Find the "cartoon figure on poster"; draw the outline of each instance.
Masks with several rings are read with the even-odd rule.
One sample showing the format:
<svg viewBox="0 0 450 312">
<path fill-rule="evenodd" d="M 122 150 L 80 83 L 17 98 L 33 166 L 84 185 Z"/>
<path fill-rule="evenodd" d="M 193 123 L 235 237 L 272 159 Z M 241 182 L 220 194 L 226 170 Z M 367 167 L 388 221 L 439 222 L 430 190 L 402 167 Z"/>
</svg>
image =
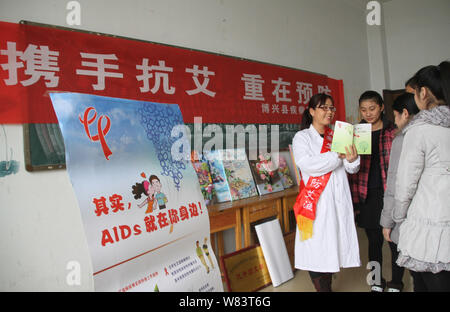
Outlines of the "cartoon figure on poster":
<svg viewBox="0 0 450 312">
<path fill-rule="evenodd" d="M 149 179 L 145 180 L 141 183 L 137 183 L 132 186 L 132 194 L 134 194 L 134 198 L 137 199 L 141 198 L 142 194 L 144 194 L 148 197 L 141 203 L 137 207 L 141 208 L 147 204 L 146 214 L 151 213 L 158 208 L 158 210 L 167 209 L 166 203 L 168 202 L 167 196 L 162 192 L 162 185 L 160 179 L 155 175 L 151 175 Z M 173 233 L 173 224 L 170 219 L 170 228 L 169 233 Z M 145 173 L 140 173 L 142 177 L 146 178 Z"/>
<path fill-rule="evenodd" d="M 155 191 L 155 199 L 156 199 L 160 210 L 166 208 L 166 204 L 168 201 L 168 200 L 165 194 L 161 192 L 162 186 L 162 185 L 159 178 L 155 175 L 152 175 L 150 178 L 150 182 Z"/>
<path fill-rule="evenodd" d="M 202 247 L 201 248 L 198 239 L 196 242 L 196 251 L 197 255 L 201 262 L 205 267 L 207 271 L 208 275 L 210 271 L 210 269 L 207 264 L 205 260 L 203 252 Z"/>
<path fill-rule="evenodd" d="M 132 194 L 134 194 L 134 199 L 140 199 L 144 193 L 147 197 L 142 203 L 138 204 L 138 207 L 141 208 L 147 204 L 147 209 L 145 212 L 145 214 L 151 213 L 156 207 L 157 202 L 155 200 L 155 190 L 154 188 L 149 181 L 145 180 L 141 183 L 136 183 L 136 184 L 132 186 Z M 145 173 L 141 173 L 142 178 L 146 178 L 146 177 Z"/>
<path fill-rule="evenodd" d="M 205 236 L 204 241 L 204 243 L 202 247 L 203 249 L 204 254 L 207 256 L 213 270 L 214 268 L 214 264 L 210 255 L 208 248 L 207 242 L 207 238 Z"/>
</svg>

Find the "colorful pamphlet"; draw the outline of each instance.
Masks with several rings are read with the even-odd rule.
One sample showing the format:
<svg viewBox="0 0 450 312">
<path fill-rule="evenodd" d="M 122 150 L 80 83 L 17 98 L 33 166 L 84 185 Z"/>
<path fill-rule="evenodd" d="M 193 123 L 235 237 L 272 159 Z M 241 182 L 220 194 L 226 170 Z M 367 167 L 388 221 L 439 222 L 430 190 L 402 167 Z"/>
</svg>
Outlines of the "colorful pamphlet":
<svg viewBox="0 0 450 312">
<path fill-rule="evenodd" d="M 209 165 L 207 161 L 201 160 L 192 162 L 194 168 L 197 174 L 202 194 L 205 200 L 206 205 L 214 204 L 216 200 L 216 193 L 211 176 Z"/>
<path fill-rule="evenodd" d="M 229 149 L 221 151 L 223 158 L 223 165 L 227 179 L 229 188 L 231 193 L 232 200 L 236 200 L 250 197 L 258 195 L 251 171 L 244 149 Z"/>
<path fill-rule="evenodd" d="M 231 194 L 222 160 L 220 151 L 211 151 L 206 153 L 205 154 L 206 158 L 209 164 L 211 177 L 216 194 L 217 202 L 224 202 L 232 200 Z"/>
<path fill-rule="evenodd" d="M 250 165 L 256 184 L 259 194 L 263 195 L 284 190 L 283 183 L 280 175 L 277 169 L 277 165 L 275 161 L 273 161 L 272 155 L 268 153 L 263 153 L 258 156 L 258 160 L 250 160 Z"/>
<path fill-rule="evenodd" d="M 345 147 L 353 145 L 354 143 L 358 154 L 371 154 L 371 123 L 353 125 L 349 123 L 340 121 L 336 121 L 334 129 L 333 141 L 332 142 L 331 151 L 346 154 Z"/>
<path fill-rule="evenodd" d="M 291 158 L 289 152 L 287 151 L 283 152 L 281 151 L 279 152 L 278 153 L 278 161 L 276 162 L 278 166 L 278 172 L 281 178 L 282 183 L 285 189 L 289 188 L 295 184 L 294 181 L 295 177 L 294 177 L 290 174 L 294 172 L 292 164 L 288 163 L 291 162 Z M 275 159 L 275 156 L 272 152 L 272 154 Z"/>
</svg>

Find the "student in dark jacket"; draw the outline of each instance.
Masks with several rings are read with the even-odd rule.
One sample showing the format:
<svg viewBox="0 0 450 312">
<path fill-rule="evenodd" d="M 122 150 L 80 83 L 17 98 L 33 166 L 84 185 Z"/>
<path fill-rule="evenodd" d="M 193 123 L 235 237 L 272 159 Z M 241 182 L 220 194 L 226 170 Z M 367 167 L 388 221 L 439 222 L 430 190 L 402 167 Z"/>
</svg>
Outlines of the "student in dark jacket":
<svg viewBox="0 0 450 312">
<path fill-rule="evenodd" d="M 359 107 L 362 118 L 361 123 L 370 123 L 372 126 L 372 151 L 371 155 L 361 155 L 360 169 L 358 173 L 349 175 L 353 202 L 358 226 L 364 228 L 369 242 L 369 262 L 376 261 L 379 265 L 379 277 L 375 276 L 375 284 L 371 286 L 371 291 L 382 292 L 386 285 L 385 281 L 382 277 L 382 248 L 384 240 L 380 220 L 381 212 L 383 208 L 383 202 L 384 192 L 386 188 L 387 175 L 389 164 L 390 152 L 393 140 L 395 136 L 395 129 L 394 124 L 386 119 L 384 115 L 384 103 L 381 95 L 374 91 L 366 91 L 360 96 L 359 103 Z"/>
</svg>

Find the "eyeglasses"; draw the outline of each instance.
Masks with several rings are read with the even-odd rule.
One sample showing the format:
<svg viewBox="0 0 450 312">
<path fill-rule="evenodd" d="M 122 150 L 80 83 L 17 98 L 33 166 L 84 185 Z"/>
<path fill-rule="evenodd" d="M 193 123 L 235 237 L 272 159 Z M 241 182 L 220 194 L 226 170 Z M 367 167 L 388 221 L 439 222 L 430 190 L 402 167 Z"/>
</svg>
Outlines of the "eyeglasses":
<svg viewBox="0 0 450 312">
<path fill-rule="evenodd" d="M 336 107 L 332 106 L 329 106 L 321 105 L 317 107 L 325 111 L 329 111 L 328 110 L 332 112 L 336 112 Z"/>
</svg>

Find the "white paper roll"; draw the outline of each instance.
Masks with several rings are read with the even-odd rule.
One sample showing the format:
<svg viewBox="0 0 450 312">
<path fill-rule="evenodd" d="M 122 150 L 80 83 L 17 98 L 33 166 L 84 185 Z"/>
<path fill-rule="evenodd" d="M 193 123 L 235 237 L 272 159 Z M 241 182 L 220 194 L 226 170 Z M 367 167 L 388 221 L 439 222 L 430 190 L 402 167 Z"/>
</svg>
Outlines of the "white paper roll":
<svg viewBox="0 0 450 312">
<path fill-rule="evenodd" d="M 278 219 L 275 219 L 255 226 L 258 237 L 263 253 L 274 288 L 294 277 L 293 274 L 291 265 Z"/>
</svg>

